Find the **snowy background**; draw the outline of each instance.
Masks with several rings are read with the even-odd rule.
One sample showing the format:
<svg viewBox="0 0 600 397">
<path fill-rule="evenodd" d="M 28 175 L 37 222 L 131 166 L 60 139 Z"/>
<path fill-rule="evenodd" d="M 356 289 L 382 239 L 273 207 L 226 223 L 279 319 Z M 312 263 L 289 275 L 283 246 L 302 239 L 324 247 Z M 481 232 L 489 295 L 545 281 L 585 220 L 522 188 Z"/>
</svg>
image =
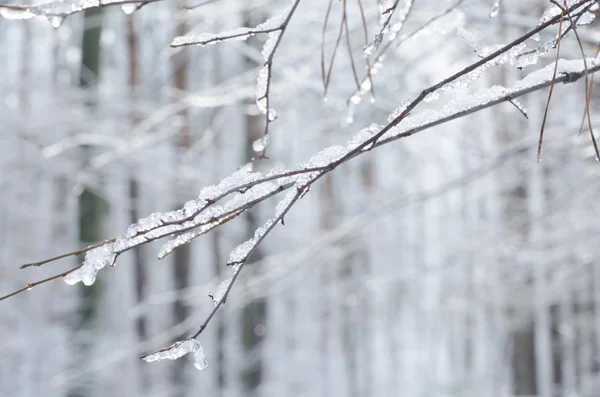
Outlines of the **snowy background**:
<svg viewBox="0 0 600 397">
<path fill-rule="evenodd" d="M 199 372 L 188 355 L 175 361 L 145 362 L 138 358 L 195 333 L 215 305 L 207 295 L 229 276 L 228 254 L 275 213 L 278 200 L 269 200 L 158 261 L 162 241 L 144 245 L 119 256 L 116 267 L 102 270 L 93 286 L 70 285 L 59 279 L 0 302 L 0 395 L 9 397 L 144 396 L 215 396 L 592 397 L 600 395 L 600 173 L 586 128 L 578 135 L 585 105 L 584 81 L 556 85 L 548 113 L 541 162 L 536 162 L 537 144 L 548 93 L 547 88 L 517 99 L 529 118 L 508 101 L 361 154 L 320 179 L 257 248 L 223 306 L 199 337 L 209 365 Z M 368 30 L 366 39 L 358 0 L 331 1 L 311 0 L 301 0 L 274 56 L 269 104 L 278 116 L 269 126 L 268 158 L 260 159 L 265 118 L 256 105 L 257 77 L 264 61 L 261 51 L 267 35 L 208 46 L 168 47 L 175 36 L 258 25 L 293 4 L 290 0 L 215 0 L 189 11 L 192 0 L 164 0 L 127 15 L 119 5 L 53 19 L 0 20 L 0 296 L 66 270 L 83 261 L 73 256 L 46 265 L 19 270 L 19 265 L 60 255 L 124 233 L 129 225 L 150 214 L 175 210 L 253 159 L 254 169 L 265 173 L 276 167 L 294 168 L 325 147 L 344 144 L 371 123 L 386 124 L 390 114 L 428 87 L 537 26 L 551 2 L 540 0 L 463 0 L 401 1 L 391 23 L 399 23 L 404 9 L 411 10 L 394 42 L 386 35 L 380 48 L 371 55 L 374 102 L 367 83 L 358 95 L 351 62 L 352 57 L 361 83 L 366 71 L 363 48 L 380 30 L 380 7 L 376 0 L 362 0 Z M 493 85 L 509 86 L 555 60 L 556 48 L 520 61 L 509 57 L 422 104 L 410 115 L 428 121 L 453 100 L 468 102 Z M 347 24 L 332 68 L 325 102 L 320 59 L 323 47 L 328 68 L 342 22 L 342 6 L 347 6 Z M 594 57 L 600 37 L 599 21 L 577 29 L 587 57 Z M 560 59 L 581 59 L 581 50 L 572 32 L 561 41 Z M 557 24 L 524 43 L 533 49 L 557 37 Z M 592 125 L 599 131 L 598 106 L 595 87 L 590 107 Z M 384 60 L 373 61 L 389 42 Z"/>
</svg>

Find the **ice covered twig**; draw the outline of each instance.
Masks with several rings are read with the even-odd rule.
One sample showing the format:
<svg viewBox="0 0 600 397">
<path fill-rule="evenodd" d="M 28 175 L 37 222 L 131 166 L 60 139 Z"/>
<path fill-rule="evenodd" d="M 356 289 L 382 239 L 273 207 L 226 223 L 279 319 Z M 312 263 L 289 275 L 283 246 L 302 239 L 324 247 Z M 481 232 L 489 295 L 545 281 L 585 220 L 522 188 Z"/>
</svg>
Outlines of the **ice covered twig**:
<svg viewBox="0 0 600 397">
<path fill-rule="evenodd" d="M 50 2 L 37 5 L 8 5 L 0 4 L 0 15 L 6 19 L 30 19 L 34 17 L 44 17 L 48 19 L 54 28 L 58 28 L 63 23 L 67 16 L 90 9 L 117 5 L 121 5 L 125 13 L 130 13 L 149 3 L 162 0 L 56 0 Z"/>
<path fill-rule="evenodd" d="M 152 362 L 166 360 L 174 360 L 184 356 L 190 353 L 193 353 L 194 359 L 194 365 L 197 369 L 202 370 L 208 366 L 205 354 L 200 342 L 193 338 L 189 338 L 184 340 L 175 342 L 170 346 L 153 353 L 142 356 L 141 359 L 147 362 Z"/>
<path fill-rule="evenodd" d="M 273 59 L 282 38 L 296 10 L 300 0 L 294 0 L 291 6 L 282 12 L 253 28 L 245 27 L 240 27 L 234 30 L 220 33 L 203 33 L 196 35 L 187 35 L 175 37 L 170 45 L 175 48 L 185 46 L 196 45 L 203 46 L 228 41 L 237 40 L 235 41 L 246 40 L 252 36 L 259 34 L 268 34 L 268 38 L 263 47 L 261 52 L 264 62 L 258 74 L 257 80 L 256 97 L 256 103 L 259 111 L 265 115 L 265 128 L 263 137 L 258 140 L 254 146 L 255 151 L 264 153 L 269 141 L 268 135 L 270 123 L 277 118 L 275 110 L 270 105 L 270 91 L 273 67 Z"/>
</svg>

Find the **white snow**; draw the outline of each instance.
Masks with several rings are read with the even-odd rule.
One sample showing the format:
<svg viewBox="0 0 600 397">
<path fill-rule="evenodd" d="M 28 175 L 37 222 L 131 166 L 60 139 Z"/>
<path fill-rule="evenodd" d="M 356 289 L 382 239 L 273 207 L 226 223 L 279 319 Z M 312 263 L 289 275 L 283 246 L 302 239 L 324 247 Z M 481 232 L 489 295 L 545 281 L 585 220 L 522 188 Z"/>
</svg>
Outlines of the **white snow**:
<svg viewBox="0 0 600 397">
<path fill-rule="evenodd" d="M 214 293 L 210 293 L 211 298 L 216 307 L 216 305 L 218 305 L 223 298 L 230 287 L 231 284 L 233 279 L 231 277 L 221 282 Z"/>
<path fill-rule="evenodd" d="M 201 345 L 196 339 L 190 338 L 182 341 L 178 341 L 167 348 L 152 354 L 143 357 L 142 359 L 147 362 L 152 362 L 166 360 L 174 360 L 193 352 L 194 354 L 194 358 L 193 362 L 195 367 L 200 370 L 201 370 L 207 367 L 207 362 L 205 354 Z"/>
</svg>

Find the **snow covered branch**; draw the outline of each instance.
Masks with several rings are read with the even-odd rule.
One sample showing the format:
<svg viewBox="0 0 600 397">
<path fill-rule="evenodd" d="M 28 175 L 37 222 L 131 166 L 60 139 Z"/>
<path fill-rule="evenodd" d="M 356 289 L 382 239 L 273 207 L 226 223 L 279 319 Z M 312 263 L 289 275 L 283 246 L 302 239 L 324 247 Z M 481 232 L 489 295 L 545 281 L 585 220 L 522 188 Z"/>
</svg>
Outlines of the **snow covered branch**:
<svg viewBox="0 0 600 397">
<path fill-rule="evenodd" d="M 6 19 L 30 19 L 34 17 L 44 17 L 48 19 L 54 28 L 58 28 L 68 16 L 77 13 L 87 10 L 102 7 L 120 5 L 126 14 L 131 14 L 147 4 L 162 0 L 57 0 L 51 2 L 38 5 L 4 5 L 0 4 L 0 15 Z"/>
</svg>

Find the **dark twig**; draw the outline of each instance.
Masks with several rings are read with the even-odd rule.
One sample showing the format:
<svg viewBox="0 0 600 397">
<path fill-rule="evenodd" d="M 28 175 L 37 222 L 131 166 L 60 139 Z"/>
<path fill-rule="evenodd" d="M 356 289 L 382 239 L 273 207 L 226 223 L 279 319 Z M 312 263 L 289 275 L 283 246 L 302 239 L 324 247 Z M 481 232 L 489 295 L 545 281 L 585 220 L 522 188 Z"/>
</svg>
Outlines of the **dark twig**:
<svg viewBox="0 0 600 397">
<path fill-rule="evenodd" d="M 557 47 L 556 56 L 553 74 L 552 82 L 549 91 L 541 126 L 540 131 L 536 158 L 539 163 L 541 156 L 541 152 L 543 140 L 543 136 L 545 125 L 547 118 L 549 106 L 555 84 L 556 75 L 558 66 L 558 62 L 559 58 L 562 28 L 563 19 L 564 15 L 564 10 L 561 15 L 559 26 Z"/>
<path fill-rule="evenodd" d="M 82 267 L 82 264 L 71 269 L 61 273 L 36 282 L 30 283 L 24 287 L 11 293 L 4 296 L 0 297 L 0 301 L 4 300 L 20 293 L 31 289 L 37 286 L 45 283 L 65 276 L 77 270 Z"/>
</svg>

